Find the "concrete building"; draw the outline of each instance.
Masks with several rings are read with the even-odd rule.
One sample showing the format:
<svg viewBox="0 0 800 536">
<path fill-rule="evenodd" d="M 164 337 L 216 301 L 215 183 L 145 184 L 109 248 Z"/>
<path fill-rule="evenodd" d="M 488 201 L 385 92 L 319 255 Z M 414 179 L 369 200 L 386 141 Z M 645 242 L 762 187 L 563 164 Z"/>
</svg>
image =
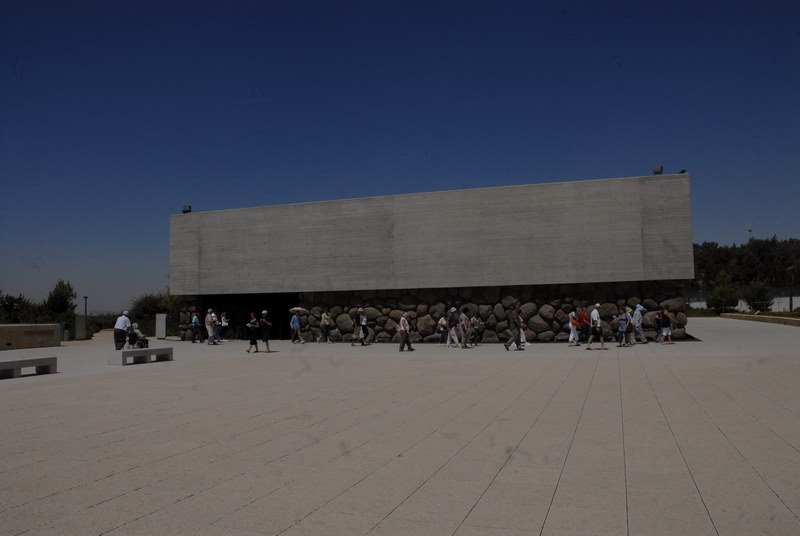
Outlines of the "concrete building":
<svg viewBox="0 0 800 536">
<path fill-rule="evenodd" d="M 493 290 L 484 296 L 484 289 L 510 289 L 522 300 L 595 300 L 599 289 L 608 288 L 604 301 L 645 297 L 638 285 L 648 282 L 669 282 L 665 289 L 647 286 L 654 298 L 674 298 L 684 281 L 694 279 L 689 174 L 678 174 L 460 190 L 172 215 L 170 242 L 170 292 L 219 309 L 245 304 L 256 311 L 270 304 L 276 312 L 291 304 L 340 306 L 344 311 L 351 302 L 392 310 L 401 297 L 423 293 L 415 305 L 455 304 L 493 301 Z M 555 296 L 582 284 L 584 296 Z M 637 296 L 620 296 L 623 291 Z"/>
</svg>

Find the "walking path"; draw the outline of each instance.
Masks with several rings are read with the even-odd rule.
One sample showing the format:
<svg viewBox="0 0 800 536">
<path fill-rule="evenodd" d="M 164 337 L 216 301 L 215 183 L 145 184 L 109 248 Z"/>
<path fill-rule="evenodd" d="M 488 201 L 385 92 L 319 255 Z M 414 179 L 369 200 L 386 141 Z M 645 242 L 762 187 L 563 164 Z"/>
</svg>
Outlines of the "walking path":
<svg viewBox="0 0 800 536">
<path fill-rule="evenodd" d="M 106 366 L 111 339 L 72 343 L 59 348 L 3 352 L 0 356 L 58 355 L 61 374 L 0 380 L 0 535 L 287 535 L 455 535 L 459 536 L 582 535 L 800 535 L 800 330 L 788 326 L 699 318 L 689 324 L 696 341 L 589 352 L 562 344 L 533 344 L 524 352 L 507 352 L 498 344 L 463 351 L 419 344 L 415 353 L 399 353 L 395 345 L 368 346 L 273 343 L 276 353 L 245 354 L 246 340 L 215 346 L 154 340 L 175 347 L 175 361 L 125 367 Z"/>
</svg>

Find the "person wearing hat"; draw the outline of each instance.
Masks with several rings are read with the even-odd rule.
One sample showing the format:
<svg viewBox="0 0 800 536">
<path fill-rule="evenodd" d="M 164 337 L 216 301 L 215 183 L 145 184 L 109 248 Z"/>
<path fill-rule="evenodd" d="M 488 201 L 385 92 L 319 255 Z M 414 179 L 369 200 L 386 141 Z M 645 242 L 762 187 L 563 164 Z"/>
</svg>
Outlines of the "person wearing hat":
<svg viewBox="0 0 800 536">
<path fill-rule="evenodd" d="M 591 345 L 595 338 L 600 340 L 602 351 L 607 349 L 604 344 L 604 340 L 602 328 L 602 321 L 599 312 L 600 304 L 596 303 L 594 308 L 591 312 L 590 316 L 592 329 L 592 332 L 587 343 L 586 350 L 592 350 Z"/>
<path fill-rule="evenodd" d="M 128 317 L 129 313 L 126 309 L 117 319 L 114 328 L 114 341 L 116 350 L 122 350 L 126 341 L 128 332 L 131 327 L 131 323 Z"/>
<path fill-rule="evenodd" d="M 447 322 L 448 328 L 448 332 L 447 347 L 452 347 L 457 348 L 460 346 L 458 337 L 456 329 L 457 329 L 458 321 L 456 314 L 457 309 L 455 307 L 451 307 L 448 312 Z"/>
<path fill-rule="evenodd" d="M 261 310 L 261 317 L 259 323 L 261 331 L 262 336 L 262 340 L 265 346 L 265 352 L 269 353 L 271 350 L 269 345 L 270 331 L 272 324 L 269 319 L 267 310 Z"/>
<path fill-rule="evenodd" d="M 633 314 L 633 334 L 633 343 L 635 344 L 637 335 L 640 336 L 641 343 L 646 344 L 649 342 L 644 334 L 642 326 L 643 316 L 646 310 L 641 304 L 637 304 L 635 310 Z"/>
</svg>

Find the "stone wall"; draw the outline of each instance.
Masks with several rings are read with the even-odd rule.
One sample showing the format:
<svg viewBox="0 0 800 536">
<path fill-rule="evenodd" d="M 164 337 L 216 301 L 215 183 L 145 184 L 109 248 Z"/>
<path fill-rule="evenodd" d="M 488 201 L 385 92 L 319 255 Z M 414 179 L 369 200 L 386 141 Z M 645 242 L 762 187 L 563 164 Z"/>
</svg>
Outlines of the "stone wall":
<svg viewBox="0 0 800 536">
<path fill-rule="evenodd" d="M 410 312 L 412 329 L 411 342 L 438 342 L 440 336 L 435 333 L 437 321 L 453 306 L 460 310 L 464 307 L 479 314 L 482 322 L 480 337 L 483 342 L 488 343 L 507 340 L 509 336 L 506 312 L 513 304 L 519 303 L 526 324 L 525 337 L 530 342 L 566 341 L 568 336 L 568 314 L 577 307 L 586 306 L 588 312 L 599 302 L 605 336 L 611 338 L 616 326 L 613 319 L 620 305 L 634 306 L 640 303 L 649 311 L 644 315 L 643 326 L 648 337 L 655 337 L 655 315 L 660 306 L 667 305 L 678 327 L 673 332 L 673 339 L 685 339 L 687 319 L 682 293 L 687 283 L 677 281 L 657 282 L 646 281 L 635 283 L 609 283 L 543 286 L 489 287 L 377 291 L 301 293 L 299 305 L 309 310 L 309 314 L 301 315 L 302 335 L 309 342 L 320 336 L 320 319 L 324 308 L 329 308 L 336 324 L 331 336 L 333 340 L 351 341 L 354 328 L 354 318 L 359 307 L 363 307 L 367 316 L 370 339 L 379 342 L 399 342 L 397 327 L 403 312 Z"/>
<path fill-rule="evenodd" d="M 61 324 L 0 324 L 0 350 L 10 350 L 17 349 L 61 346 Z"/>
</svg>

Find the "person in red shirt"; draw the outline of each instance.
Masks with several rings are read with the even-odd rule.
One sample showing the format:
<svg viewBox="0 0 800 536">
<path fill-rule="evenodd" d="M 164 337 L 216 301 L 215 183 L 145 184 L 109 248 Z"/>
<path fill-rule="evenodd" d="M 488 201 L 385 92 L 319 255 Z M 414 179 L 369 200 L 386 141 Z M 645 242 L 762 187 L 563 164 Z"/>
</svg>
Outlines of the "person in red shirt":
<svg viewBox="0 0 800 536">
<path fill-rule="evenodd" d="M 589 330 L 590 322 L 589 318 L 586 312 L 586 307 L 581 307 L 578 316 L 578 324 L 580 336 L 580 341 L 584 342 L 588 340 L 588 334 Z"/>
</svg>

